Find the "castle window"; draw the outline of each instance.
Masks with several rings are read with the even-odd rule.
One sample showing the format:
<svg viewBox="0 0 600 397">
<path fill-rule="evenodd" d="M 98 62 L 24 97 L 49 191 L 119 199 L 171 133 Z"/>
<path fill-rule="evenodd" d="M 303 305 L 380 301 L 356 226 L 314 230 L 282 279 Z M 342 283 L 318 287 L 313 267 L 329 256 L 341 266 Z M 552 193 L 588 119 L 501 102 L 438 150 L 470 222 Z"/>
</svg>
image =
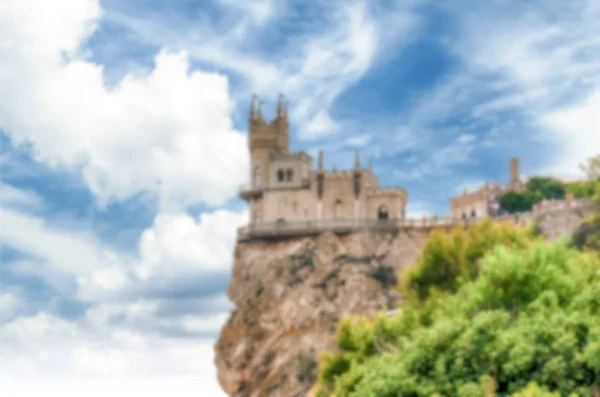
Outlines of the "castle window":
<svg viewBox="0 0 600 397">
<path fill-rule="evenodd" d="M 287 168 L 286 175 L 286 180 L 288 181 L 292 181 L 293 179 L 293 171 L 290 167 L 288 170 Z"/>
<path fill-rule="evenodd" d="M 255 210 L 253 219 L 255 223 L 256 223 L 260 222 L 261 218 L 261 212 L 259 210 Z"/>
<path fill-rule="evenodd" d="M 278 181 L 280 182 L 284 181 L 284 171 L 281 169 L 279 169 L 277 173 Z"/>
<path fill-rule="evenodd" d="M 380 205 L 377 211 L 377 217 L 380 221 L 387 220 L 388 220 L 389 216 L 389 211 L 387 206 L 385 205 Z"/>
<path fill-rule="evenodd" d="M 337 219 L 342 217 L 342 201 L 338 199 L 338 200 L 335 201 L 333 211 L 333 216 L 336 220 Z"/>
<path fill-rule="evenodd" d="M 471 217 L 474 218 L 476 217 L 476 212 L 477 211 L 473 210 L 471 212 Z"/>
</svg>

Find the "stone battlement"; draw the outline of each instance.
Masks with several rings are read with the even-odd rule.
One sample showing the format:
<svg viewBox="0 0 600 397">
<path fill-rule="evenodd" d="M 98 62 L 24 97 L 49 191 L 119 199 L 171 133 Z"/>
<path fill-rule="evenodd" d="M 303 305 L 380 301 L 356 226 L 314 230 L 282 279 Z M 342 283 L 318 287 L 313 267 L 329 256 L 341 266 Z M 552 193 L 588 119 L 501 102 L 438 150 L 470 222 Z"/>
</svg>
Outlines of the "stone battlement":
<svg viewBox="0 0 600 397">
<path fill-rule="evenodd" d="M 334 170 L 319 171 L 324 175 L 325 179 L 352 179 L 354 176 L 355 172 L 354 170 L 344 169 L 340 170 L 336 169 L 332 169 Z M 361 169 L 360 171 L 361 175 L 365 170 Z"/>
<path fill-rule="evenodd" d="M 406 190 L 400 187 L 384 187 L 382 188 L 371 188 L 367 189 L 367 195 L 372 196 L 383 196 L 387 195 L 394 196 L 400 196 L 407 197 L 407 193 Z"/>
</svg>

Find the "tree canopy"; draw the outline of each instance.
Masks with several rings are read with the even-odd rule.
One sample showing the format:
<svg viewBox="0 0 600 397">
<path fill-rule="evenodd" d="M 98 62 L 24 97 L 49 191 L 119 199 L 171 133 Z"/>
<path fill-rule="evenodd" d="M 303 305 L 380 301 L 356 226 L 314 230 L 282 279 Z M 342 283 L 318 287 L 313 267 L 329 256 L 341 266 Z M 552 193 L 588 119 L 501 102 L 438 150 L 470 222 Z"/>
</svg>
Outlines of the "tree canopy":
<svg viewBox="0 0 600 397">
<path fill-rule="evenodd" d="M 530 232 L 511 230 L 504 226 L 487 224 L 486 237 L 458 230 L 450 237 L 432 236 L 416 268 L 407 278 L 403 287 L 408 296 L 400 312 L 391 316 L 381 315 L 376 318 L 347 318 L 340 323 L 337 333 L 339 353 L 323 354 L 319 369 L 318 396 L 387 397 L 405 396 L 424 397 L 458 397 L 511 396 L 515 397 L 592 396 L 592 389 L 600 387 L 600 259 L 595 252 L 581 252 L 562 241 L 552 243 L 532 238 Z M 432 269 L 437 262 L 440 270 Z"/>
<path fill-rule="evenodd" d="M 510 213 L 517 213 L 531 211 L 533 205 L 543 200 L 544 197 L 538 192 L 534 192 L 529 190 L 519 191 L 511 191 L 504 193 L 500 196 L 498 201 L 502 209 Z"/>
</svg>

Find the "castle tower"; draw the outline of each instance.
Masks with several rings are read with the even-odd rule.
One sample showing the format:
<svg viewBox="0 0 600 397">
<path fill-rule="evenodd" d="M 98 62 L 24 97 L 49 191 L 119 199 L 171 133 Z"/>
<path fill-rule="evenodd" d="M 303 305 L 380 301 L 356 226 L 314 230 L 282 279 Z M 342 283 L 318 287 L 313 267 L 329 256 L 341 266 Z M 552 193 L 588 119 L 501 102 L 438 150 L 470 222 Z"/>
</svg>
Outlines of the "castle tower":
<svg viewBox="0 0 600 397">
<path fill-rule="evenodd" d="M 519 182 L 519 175 L 520 177 L 519 170 L 519 159 L 515 157 L 514 157 L 510 159 L 510 185 L 514 186 L 515 185 Z"/>
<path fill-rule="evenodd" d="M 248 124 L 249 143 L 249 147 L 251 163 L 251 171 L 250 179 L 252 188 L 257 188 L 266 184 L 268 176 L 269 154 L 273 153 L 288 152 L 289 148 L 289 126 L 287 108 L 287 104 L 284 100 L 283 95 L 279 96 L 275 118 L 271 121 L 267 122 L 263 119 L 261 107 L 262 102 L 254 95 L 251 100 Z"/>
</svg>

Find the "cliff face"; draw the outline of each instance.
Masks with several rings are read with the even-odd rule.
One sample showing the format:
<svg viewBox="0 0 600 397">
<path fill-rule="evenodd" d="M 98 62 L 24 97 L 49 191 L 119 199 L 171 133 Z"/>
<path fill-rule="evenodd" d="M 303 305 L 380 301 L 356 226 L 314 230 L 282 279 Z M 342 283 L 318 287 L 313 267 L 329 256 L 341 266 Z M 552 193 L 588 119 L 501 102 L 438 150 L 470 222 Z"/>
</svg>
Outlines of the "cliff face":
<svg viewBox="0 0 600 397">
<path fill-rule="evenodd" d="M 339 318 L 345 315 L 373 315 L 383 308 L 397 305 L 400 296 L 395 289 L 396 275 L 414 262 L 426 239 L 424 232 L 359 232 L 342 236 L 326 233 L 317 237 L 299 238 L 276 242 L 251 242 L 238 244 L 235 254 L 235 262 L 228 294 L 236 306 L 215 347 L 215 360 L 221 385 L 231 397 L 285 396 L 305 396 L 311 387 L 316 375 L 317 352 L 335 349 L 333 334 Z"/>
</svg>

